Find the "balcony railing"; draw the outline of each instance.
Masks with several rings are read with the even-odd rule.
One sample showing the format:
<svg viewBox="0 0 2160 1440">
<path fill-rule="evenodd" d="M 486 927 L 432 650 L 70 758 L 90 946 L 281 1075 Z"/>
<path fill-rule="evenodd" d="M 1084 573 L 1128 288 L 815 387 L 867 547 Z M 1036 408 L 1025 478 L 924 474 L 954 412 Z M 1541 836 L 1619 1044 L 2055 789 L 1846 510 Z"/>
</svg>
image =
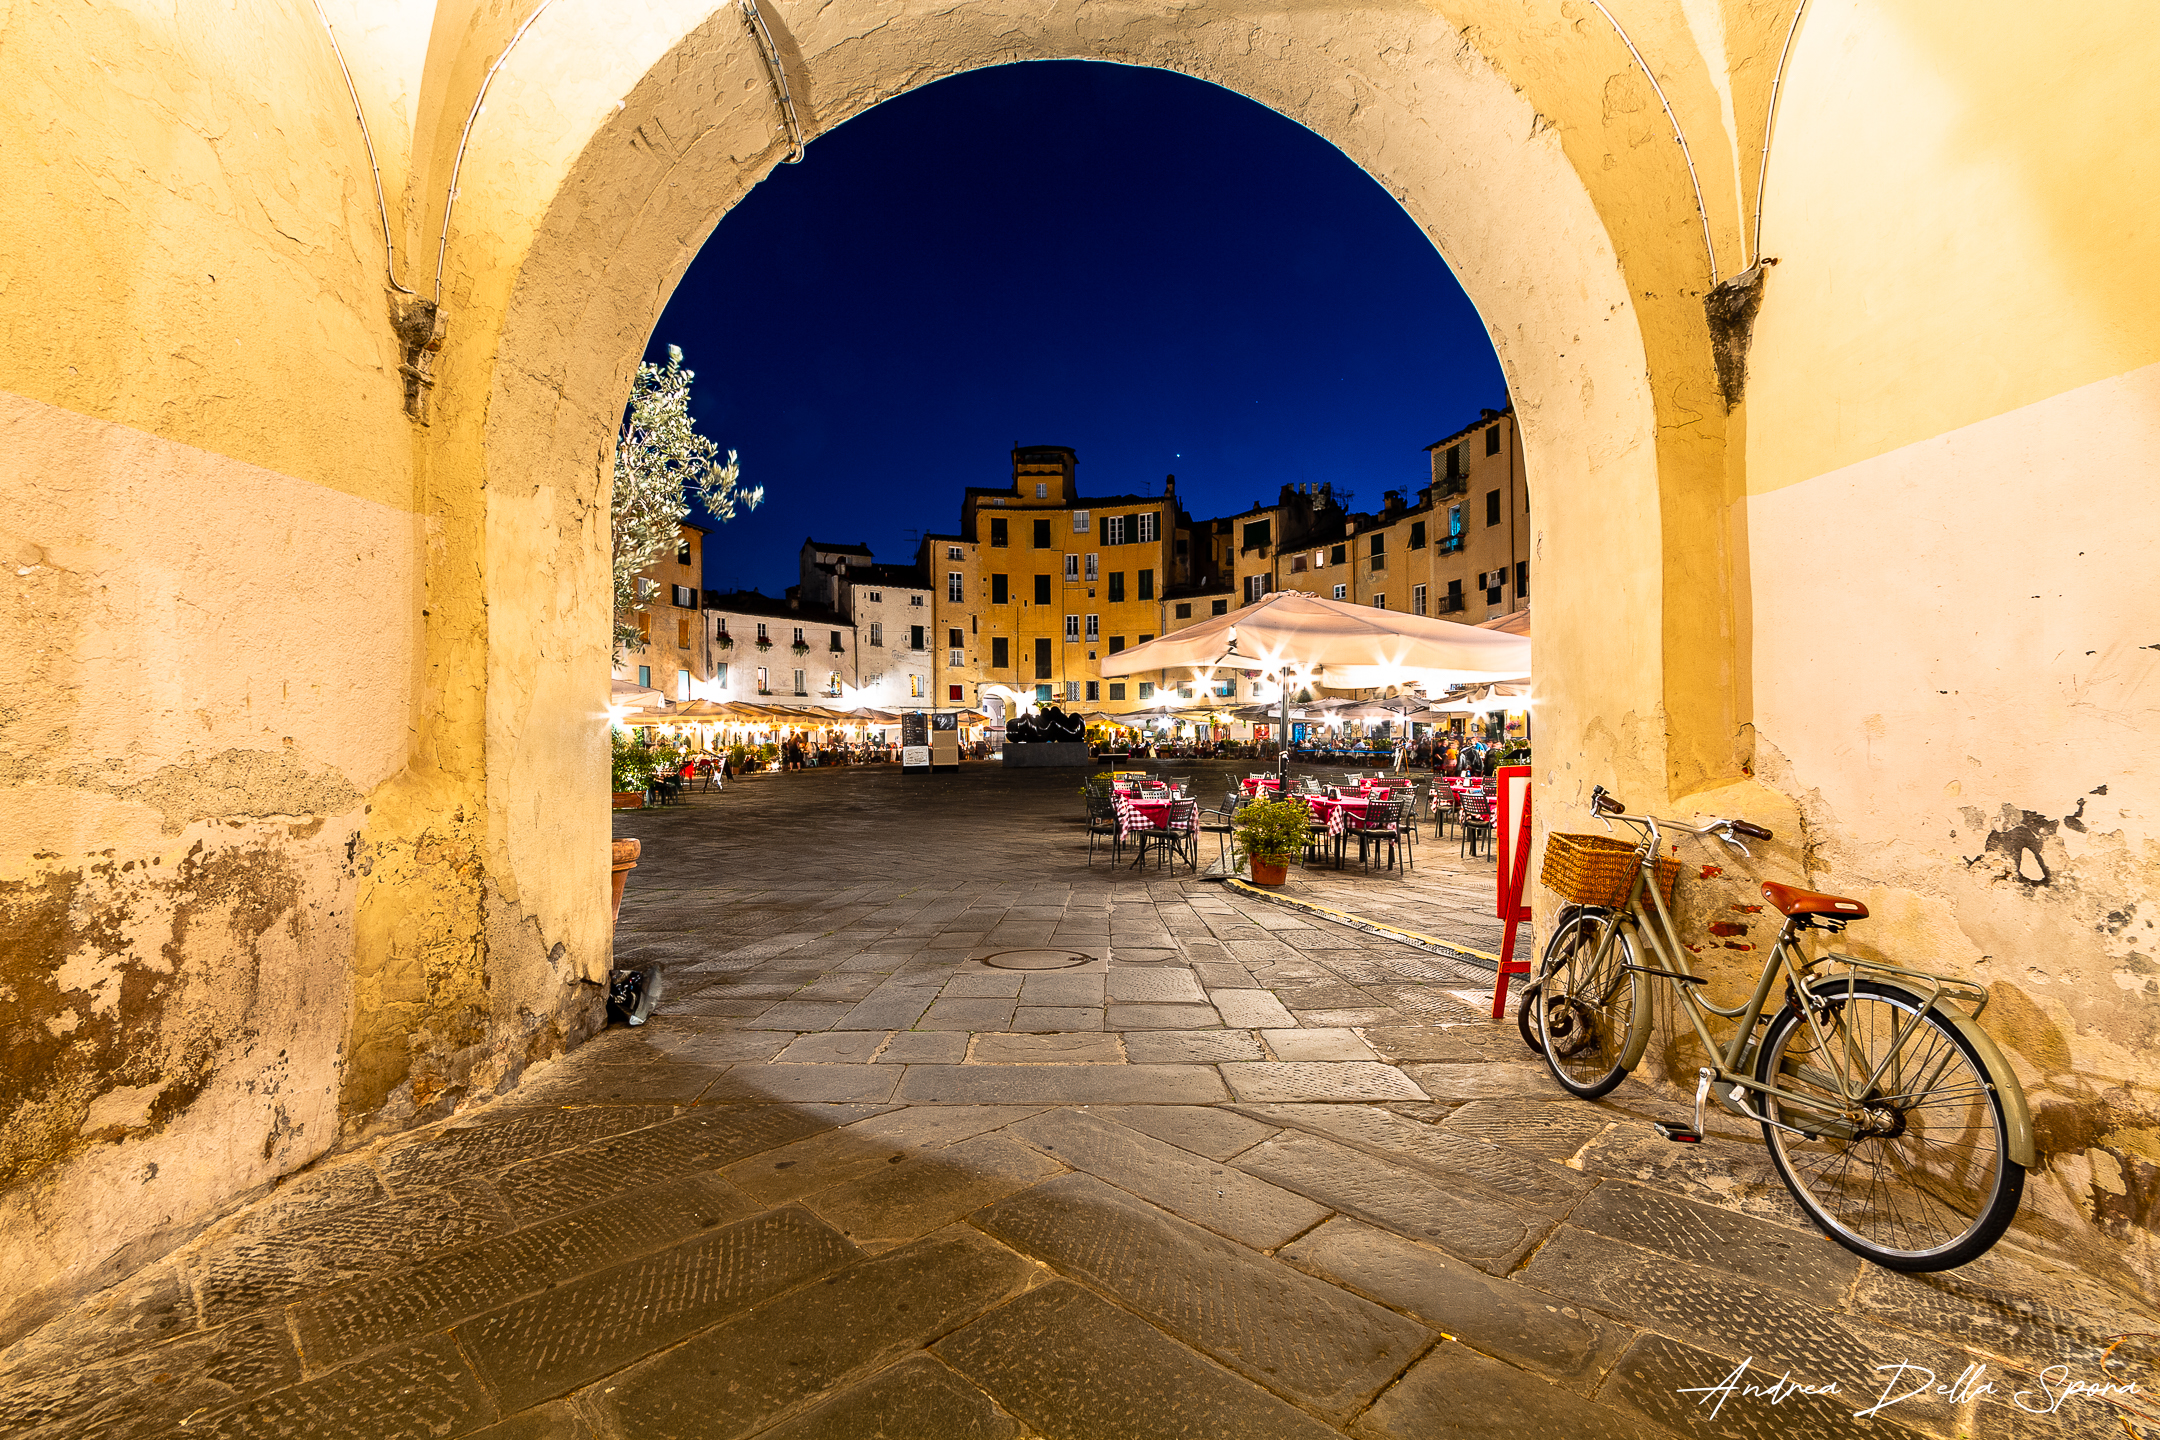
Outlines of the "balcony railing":
<svg viewBox="0 0 2160 1440">
<path fill-rule="evenodd" d="M 1436 608 L 1439 614 L 1459 613 L 1465 609 L 1465 597 L 1460 595 L 1444 595 L 1438 598 Z"/>
<path fill-rule="evenodd" d="M 1466 535 L 1449 535 L 1441 539 L 1437 545 L 1437 552 L 1442 555 L 1459 554 L 1465 545 Z"/>
<path fill-rule="evenodd" d="M 1434 498 L 1442 500 L 1467 494 L 1467 476 L 1450 476 L 1442 479 L 1434 488 Z"/>
</svg>

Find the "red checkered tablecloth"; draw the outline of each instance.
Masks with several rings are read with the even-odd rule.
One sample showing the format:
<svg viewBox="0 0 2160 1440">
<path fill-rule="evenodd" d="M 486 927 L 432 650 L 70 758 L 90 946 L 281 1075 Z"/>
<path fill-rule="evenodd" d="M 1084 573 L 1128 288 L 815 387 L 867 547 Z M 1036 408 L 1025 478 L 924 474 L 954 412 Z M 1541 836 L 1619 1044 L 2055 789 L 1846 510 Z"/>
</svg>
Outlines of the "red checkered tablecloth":
<svg viewBox="0 0 2160 1440">
<path fill-rule="evenodd" d="M 1277 779 L 1253 779 L 1249 778 L 1240 782 L 1243 793 L 1248 796 L 1255 796 L 1262 787 L 1274 791 L 1279 791 L 1281 782 Z"/>
<path fill-rule="evenodd" d="M 1340 837 L 1344 834 L 1348 820 L 1353 817 L 1362 820 L 1366 812 L 1366 802 L 1361 800 L 1337 799 L 1322 797 L 1306 797 L 1306 805 L 1331 836 Z"/>
</svg>

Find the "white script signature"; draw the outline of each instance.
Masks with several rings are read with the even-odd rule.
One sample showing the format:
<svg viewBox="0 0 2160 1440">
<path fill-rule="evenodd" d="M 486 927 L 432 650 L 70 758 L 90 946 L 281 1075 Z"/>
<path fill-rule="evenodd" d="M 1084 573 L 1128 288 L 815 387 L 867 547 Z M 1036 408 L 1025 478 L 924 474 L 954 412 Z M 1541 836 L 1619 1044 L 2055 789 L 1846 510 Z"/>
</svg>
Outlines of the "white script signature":
<svg viewBox="0 0 2160 1440">
<path fill-rule="evenodd" d="M 1985 1364 L 1968 1365 L 1952 1382 L 1939 1383 L 1935 1370 L 1909 1362 L 1875 1366 L 1876 1373 L 1887 1377 L 1873 1405 L 1852 1413 L 1862 1420 L 1915 1398 L 1940 1396 L 1957 1405 L 1965 1400 L 1999 1393 L 1995 1383 L 1987 1379 Z M 1793 1380 L 1789 1369 L 1774 1380 L 1750 1378 L 1752 1357 L 1747 1357 L 1715 1385 L 1681 1388 L 1675 1393 L 1700 1395 L 1697 1405 L 1710 1405 L 1713 1418 L 1731 1398 L 1759 1399 L 1775 1406 L 1795 1395 L 1843 1396 L 1838 1382 L 1806 1383 Z M 2039 1372 L 2037 1388 L 2014 1389 L 2007 1398 L 2020 1409 L 2033 1414 L 2053 1414 L 2072 1399 L 2100 1399 L 2141 1394 L 2137 1383 L 2074 1380 L 2067 1365 L 2055 1365 Z"/>
</svg>

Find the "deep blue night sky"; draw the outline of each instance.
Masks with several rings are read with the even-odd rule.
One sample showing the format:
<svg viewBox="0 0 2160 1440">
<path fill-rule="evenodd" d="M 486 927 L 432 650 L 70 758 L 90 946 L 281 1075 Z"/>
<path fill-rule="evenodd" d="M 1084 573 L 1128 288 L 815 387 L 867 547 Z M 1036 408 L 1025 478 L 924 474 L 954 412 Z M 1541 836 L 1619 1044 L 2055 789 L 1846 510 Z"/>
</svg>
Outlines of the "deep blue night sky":
<svg viewBox="0 0 2160 1440">
<path fill-rule="evenodd" d="M 781 166 L 724 219 L 691 267 L 652 335 L 649 359 L 678 343 L 695 373 L 694 411 L 704 433 L 741 453 L 745 481 L 767 487 L 762 508 L 717 530 L 707 551 L 705 586 L 779 591 L 794 581 L 801 538 L 868 542 L 883 562 L 912 562 L 916 531 L 953 532 L 963 485 L 1005 485 L 1012 444 L 1067 444 L 1078 451 L 1083 494 L 1155 493 L 1169 471 L 1195 517 L 1234 512 L 1292 482 L 1327 481 L 1354 492 L 1353 509 L 1377 508 L 1384 488 L 1416 488 L 1428 475 L 1423 447 L 1507 398 L 1485 329 L 1442 260 L 1392 198 L 1326 141 L 1244 97 L 1171 72 L 1062 61 L 979 70 L 908 93 L 814 140 L 800 166 Z"/>
</svg>

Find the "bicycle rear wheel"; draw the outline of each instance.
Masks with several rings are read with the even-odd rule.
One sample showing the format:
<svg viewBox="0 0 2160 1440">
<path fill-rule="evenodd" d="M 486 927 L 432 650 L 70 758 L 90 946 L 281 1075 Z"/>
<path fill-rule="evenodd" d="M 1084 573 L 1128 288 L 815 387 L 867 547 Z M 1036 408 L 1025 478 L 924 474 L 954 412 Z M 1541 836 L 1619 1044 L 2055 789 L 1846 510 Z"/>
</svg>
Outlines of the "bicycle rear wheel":
<svg viewBox="0 0 2160 1440">
<path fill-rule="evenodd" d="M 1789 1005 L 1773 1019 L 1757 1060 L 1756 1078 L 1801 1097 L 1793 1102 L 1760 1095 L 1765 1117 L 1806 1132 L 1806 1138 L 1765 1124 L 1765 1138 L 1779 1175 L 1811 1218 L 1841 1245 L 1886 1268 L 1915 1272 L 1951 1269 L 1983 1254 L 2001 1235 L 2016 1213 L 2026 1172 L 2009 1158 L 2007 1125 L 1995 1078 L 1963 1034 L 1908 990 L 1879 982 L 1842 983 L 1819 990 L 1821 1040 L 1802 1012 Z M 1840 1090 L 1863 1097 L 1854 1110 L 1843 1104 Z M 1908 1025 L 1912 1036 L 1885 1065 Z M 1883 1072 L 1871 1089 L 1866 1083 L 1879 1067 Z"/>
<path fill-rule="evenodd" d="M 1583 1099 L 1596 1099 L 1613 1090 L 1626 1075 L 1625 1051 L 1639 1009 L 1640 985 L 1632 937 L 1608 915 L 1579 914 L 1560 926 L 1548 948 L 1534 998 L 1536 1034 L 1550 1070 L 1564 1089 Z M 1602 944 L 1610 931 L 1611 944 Z"/>
</svg>

